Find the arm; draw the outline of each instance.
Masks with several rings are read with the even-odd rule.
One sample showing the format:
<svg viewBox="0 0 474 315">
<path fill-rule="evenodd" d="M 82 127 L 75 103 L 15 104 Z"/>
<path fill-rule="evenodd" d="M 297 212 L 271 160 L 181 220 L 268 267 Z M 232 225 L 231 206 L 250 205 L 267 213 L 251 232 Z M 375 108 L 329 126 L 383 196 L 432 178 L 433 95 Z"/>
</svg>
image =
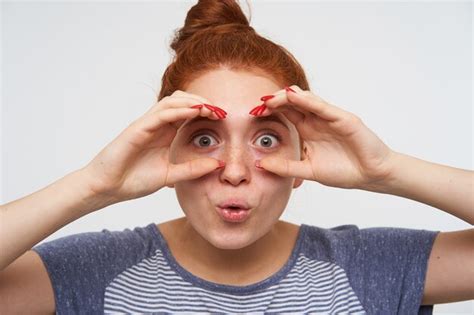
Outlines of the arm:
<svg viewBox="0 0 474 315">
<path fill-rule="evenodd" d="M 396 195 L 424 203 L 444 211 L 473 225 L 474 221 L 474 175 L 472 171 L 447 166 L 426 161 L 400 153 L 394 152 L 392 160 L 392 169 L 391 174 L 386 181 L 376 186 L 365 188 L 368 190 L 376 192 Z"/>
<path fill-rule="evenodd" d="M 380 185 L 367 189 L 372 191 L 396 195 L 418 201 L 429 205 L 444 211 L 474 225 L 474 195 L 473 190 L 474 176 L 472 171 L 446 166 L 425 161 L 400 153 L 393 153 L 393 170 L 389 180 Z M 435 239 L 428 263 L 425 285 L 422 302 L 423 305 L 428 305 L 461 301 L 474 299 L 474 246 L 474 228 L 450 232 L 440 232 Z"/>
<path fill-rule="evenodd" d="M 105 198 L 96 196 L 89 188 L 87 178 L 81 169 L 67 175 L 46 187 L 25 197 L 0 206 L 0 253 L 0 271 L 4 269 L 17 258 L 42 240 L 69 223 L 87 214 L 113 203 Z"/>
<path fill-rule="evenodd" d="M 190 94 L 177 90 L 170 96 L 165 97 L 154 105 L 146 114 L 136 120 L 110 143 L 86 166 L 65 176 L 46 187 L 25 197 L 0 206 L 0 307 L 4 313 L 53 313 L 55 308 L 55 298 L 52 283 L 43 260 L 32 248 L 36 244 L 62 227 L 83 216 L 112 204 L 145 196 L 155 192 L 165 186 L 170 186 L 179 181 L 197 178 L 215 170 L 221 164 L 214 158 L 201 158 L 177 164 L 170 163 L 168 155 L 169 147 L 178 128 L 176 123 L 199 115 L 219 119 L 209 114 L 209 109 L 201 111 L 199 107 L 194 107 L 196 103 L 209 101 L 199 96 Z"/>
<path fill-rule="evenodd" d="M 87 214 L 112 204 L 145 196 L 155 192 L 165 186 L 172 185 L 179 181 L 197 178 L 215 170 L 220 164 L 215 158 L 202 158 L 177 164 L 170 163 L 168 156 L 169 148 L 178 128 L 174 123 L 194 118 L 198 116 L 211 117 L 208 109 L 201 111 L 202 106 L 195 107 L 197 102 L 210 103 L 208 100 L 196 95 L 177 90 L 173 94 L 154 104 L 148 112 L 133 122 L 98 154 L 89 164 L 77 171 L 71 173 L 43 189 L 13 202 L 0 206 L 0 271 L 6 267 L 33 246 L 65 225 Z M 187 101 L 182 101 L 184 95 Z"/>
</svg>

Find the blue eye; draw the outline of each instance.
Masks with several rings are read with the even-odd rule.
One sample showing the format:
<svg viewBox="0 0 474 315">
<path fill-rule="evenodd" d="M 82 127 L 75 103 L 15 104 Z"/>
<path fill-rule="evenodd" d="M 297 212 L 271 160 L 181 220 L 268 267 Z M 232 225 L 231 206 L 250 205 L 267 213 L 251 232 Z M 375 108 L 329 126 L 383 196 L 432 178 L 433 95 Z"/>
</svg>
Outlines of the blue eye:
<svg viewBox="0 0 474 315">
<path fill-rule="evenodd" d="M 211 142 L 213 141 L 209 140 L 214 138 L 206 134 L 202 134 L 194 137 L 193 138 L 193 144 L 199 147 L 206 147 L 210 146 Z"/>
<path fill-rule="evenodd" d="M 273 148 L 272 144 L 280 141 L 281 139 L 281 137 L 275 134 L 272 134 L 268 133 L 261 136 L 257 139 L 257 143 L 267 148 Z"/>
</svg>

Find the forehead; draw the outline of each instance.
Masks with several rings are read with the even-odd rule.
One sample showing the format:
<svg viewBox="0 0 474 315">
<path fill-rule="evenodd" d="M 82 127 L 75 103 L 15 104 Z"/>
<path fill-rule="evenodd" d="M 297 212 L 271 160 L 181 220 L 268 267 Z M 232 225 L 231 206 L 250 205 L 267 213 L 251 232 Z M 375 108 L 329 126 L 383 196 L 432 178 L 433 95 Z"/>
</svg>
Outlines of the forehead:
<svg viewBox="0 0 474 315">
<path fill-rule="evenodd" d="M 184 91 L 193 94 L 206 98 L 209 102 L 225 109 L 230 108 L 248 107 L 249 110 L 254 107 L 261 104 L 260 98 L 264 95 L 272 94 L 281 89 L 280 85 L 270 76 L 258 70 L 247 71 L 243 70 L 231 70 L 224 68 L 208 71 L 191 81 L 184 87 Z"/>
<path fill-rule="evenodd" d="M 258 117 L 248 114 L 250 110 L 257 106 L 262 104 L 261 96 L 272 94 L 281 89 L 281 87 L 273 77 L 258 69 L 246 70 L 232 70 L 222 67 L 217 69 L 206 72 L 188 83 L 185 87 L 185 91 L 205 98 L 212 104 L 220 107 L 230 114 L 223 120 L 213 120 L 199 116 L 184 122 L 180 129 L 191 126 L 197 123 L 202 122 L 216 126 L 240 127 L 257 125 L 267 122 L 274 122 L 279 124 L 289 131 L 293 129 L 292 124 L 285 116 L 280 113 L 274 113 L 268 116 Z"/>
</svg>

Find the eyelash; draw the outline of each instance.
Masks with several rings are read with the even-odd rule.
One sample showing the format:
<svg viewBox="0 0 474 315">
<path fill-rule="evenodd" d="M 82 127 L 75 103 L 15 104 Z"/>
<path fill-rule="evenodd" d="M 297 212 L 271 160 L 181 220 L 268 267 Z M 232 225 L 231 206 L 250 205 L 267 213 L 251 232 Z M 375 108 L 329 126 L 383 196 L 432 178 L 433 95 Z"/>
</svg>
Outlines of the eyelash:
<svg viewBox="0 0 474 315">
<path fill-rule="evenodd" d="M 189 142 L 191 143 L 198 137 L 204 135 L 210 135 L 214 138 L 215 138 L 210 131 L 205 131 L 207 132 L 200 132 L 191 136 L 191 138 Z M 280 144 L 282 141 L 282 137 L 274 132 L 267 131 L 258 136 L 258 138 L 264 135 L 270 135 L 276 138 Z M 268 149 L 273 149 L 276 147 L 268 147 Z M 205 147 L 199 147 L 198 145 L 198 148 L 207 148 Z"/>
</svg>

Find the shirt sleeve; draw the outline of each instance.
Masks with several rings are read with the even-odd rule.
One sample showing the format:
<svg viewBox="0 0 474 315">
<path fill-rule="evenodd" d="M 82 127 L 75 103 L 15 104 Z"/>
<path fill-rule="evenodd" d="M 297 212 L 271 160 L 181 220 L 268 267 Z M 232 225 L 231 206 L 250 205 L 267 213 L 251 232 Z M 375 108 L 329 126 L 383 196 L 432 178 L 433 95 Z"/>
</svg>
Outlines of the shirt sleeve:
<svg viewBox="0 0 474 315">
<path fill-rule="evenodd" d="M 128 229 L 124 231 L 109 231 L 105 229 L 100 232 L 91 232 L 75 234 L 40 244 L 32 248 L 41 258 L 49 275 L 54 290 L 56 314 L 103 314 L 103 304 L 105 288 L 110 281 L 126 267 L 134 264 L 147 249 L 146 243 L 141 236 L 144 231 L 140 229 L 141 233 L 133 232 Z"/>
<path fill-rule="evenodd" d="M 360 246 L 356 257 L 357 265 L 359 269 L 358 276 L 361 285 L 368 314 L 432 314 L 433 305 L 421 305 L 424 289 L 428 261 L 434 241 L 439 231 L 399 228 L 379 227 L 377 228 L 366 228 L 360 230 Z"/>
</svg>

